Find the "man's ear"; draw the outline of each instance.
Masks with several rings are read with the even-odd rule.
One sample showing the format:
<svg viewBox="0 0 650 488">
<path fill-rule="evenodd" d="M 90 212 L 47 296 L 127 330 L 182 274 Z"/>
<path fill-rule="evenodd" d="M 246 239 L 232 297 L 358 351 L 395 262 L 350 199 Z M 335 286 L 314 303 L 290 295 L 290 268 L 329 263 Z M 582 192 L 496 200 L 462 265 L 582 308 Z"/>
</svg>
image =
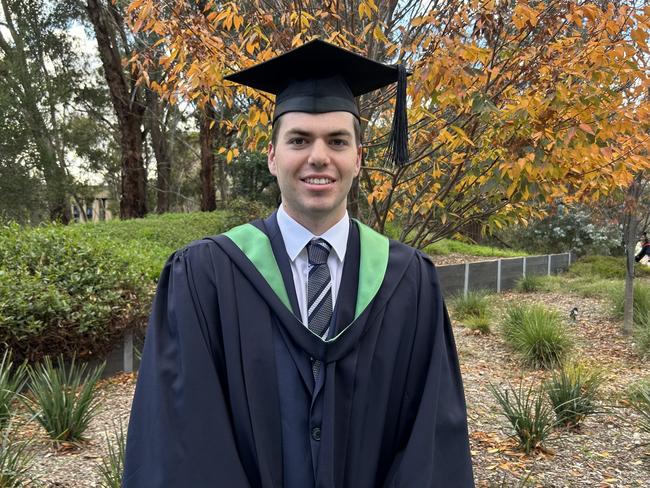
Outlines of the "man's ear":
<svg viewBox="0 0 650 488">
<path fill-rule="evenodd" d="M 270 172 L 273 176 L 277 176 L 277 168 L 275 160 L 275 150 L 272 142 L 269 142 L 268 147 L 268 154 L 267 158 L 268 168 Z"/>
</svg>

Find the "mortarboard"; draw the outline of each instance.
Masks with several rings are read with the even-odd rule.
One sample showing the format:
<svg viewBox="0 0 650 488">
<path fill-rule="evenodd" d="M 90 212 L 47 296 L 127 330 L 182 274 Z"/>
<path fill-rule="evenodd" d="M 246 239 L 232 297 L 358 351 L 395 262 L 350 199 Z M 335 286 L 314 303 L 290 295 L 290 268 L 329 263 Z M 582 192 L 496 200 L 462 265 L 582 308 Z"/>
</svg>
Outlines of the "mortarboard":
<svg viewBox="0 0 650 488">
<path fill-rule="evenodd" d="M 406 71 L 402 65 L 386 65 L 320 40 L 314 40 L 283 54 L 254 66 L 225 77 L 227 80 L 275 95 L 276 99 L 273 122 L 287 112 L 323 113 L 337 111 L 352 112 L 359 120 L 360 116 L 355 98 L 393 83 L 397 82 L 396 104 L 388 148 L 388 157 L 400 166 L 408 162 L 406 95 Z"/>
</svg>

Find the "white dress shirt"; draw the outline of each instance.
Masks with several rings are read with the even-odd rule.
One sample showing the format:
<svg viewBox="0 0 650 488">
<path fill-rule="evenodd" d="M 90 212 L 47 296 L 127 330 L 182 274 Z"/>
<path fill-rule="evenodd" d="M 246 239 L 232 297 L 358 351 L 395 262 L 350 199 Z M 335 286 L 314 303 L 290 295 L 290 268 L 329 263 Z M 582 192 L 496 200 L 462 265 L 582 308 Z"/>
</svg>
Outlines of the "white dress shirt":
<svg viewBox="0 0 650 488">
<path fill-rule="evenodd" d="M 332 280 L 332 306 L 334 307 L 340 285 L 347 244 L 350 223 L 347 211 L 342 219 L 320 236 L 316 236 L 288 215 L 280 204 L 277 214 L 277 221 L 285 246 L 290 261 L 296 295 L 300 310 L 302 322 L 306 327 L 308 323 L 307 308 L 307 292 L 309 267 L 306 245 L 314 238 L 321 238 L 327 241 L 332 247 L 327 262 Z"/>
</svg>

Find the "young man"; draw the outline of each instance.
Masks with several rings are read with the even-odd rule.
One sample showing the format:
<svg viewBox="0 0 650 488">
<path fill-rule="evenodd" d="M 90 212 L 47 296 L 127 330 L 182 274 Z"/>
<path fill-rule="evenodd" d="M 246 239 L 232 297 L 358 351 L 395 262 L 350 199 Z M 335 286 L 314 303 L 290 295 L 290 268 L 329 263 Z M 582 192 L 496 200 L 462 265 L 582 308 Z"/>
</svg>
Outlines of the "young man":
<svg viewBox="0 0 650 488">
<path fill-rule="evenodd" d="M 272 139 L 268 156 L 269 171 L 276 176 L 282 193 L 282 206 L 270 217 L 197 242 L 173 254 L 163 271 L 152 313 L 130 421 L 123 487 L 421 488 L 473 486 L 463 392 L 451 328 L 432 263 L 420 252 L 384 237 L 348 217 L 345 203 L 354 177 L 359 173 L 362 153 L 356 96 L 396 81 L 400 72 L 317 40 L 279 57 L 228 78 L 277 95 Z"/>
</svg>

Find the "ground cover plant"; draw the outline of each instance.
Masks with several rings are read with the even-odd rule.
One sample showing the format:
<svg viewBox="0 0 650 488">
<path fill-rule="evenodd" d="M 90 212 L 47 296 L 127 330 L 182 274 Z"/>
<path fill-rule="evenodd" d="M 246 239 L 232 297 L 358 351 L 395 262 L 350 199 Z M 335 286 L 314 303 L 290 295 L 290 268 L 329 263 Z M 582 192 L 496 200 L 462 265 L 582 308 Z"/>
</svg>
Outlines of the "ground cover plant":
<svg viewBox="0 0 650 488">
<path fill-rule="evenodd" d="M 28 387 L 30 400 L 26 403 L 34 417 L 55 443 L 68 442 L 78 442 L 84 440 L 84 433 L 100 405 L 95 396 L 95 388 L 101 376 L 104 364 L 89 370 L 87 363 L 81 364 L 74 359 L 67 365 L 62 356 L 59 356 L 55 367 L 50 357 L 45 357 L 43 361 L 35 366 L 28 369 L 30 382 Z"/>
<path fill-rule="evenodd" d="M 557 425 L 569 428 L 577 428 L 587 416 L 597 413 L 600 408 L 597 403 L 597 397 L 599 389 L 604 381 L 601 373 L 597 370 L 591 371 L 581 364 L 571 364 L 553 372 L 552 376 L 544 385 L 545 390 L 556 416 Z"/>
<path fill-rule="evenodd" d="M 501 413 L 510 423 L 519 443 L 520 448 L 527 454 L 540 447 L 552 432 L 555 423 L 554 418 L 554 413 L 546 401 L 543 389 L 532 386 L 525 388 L 521 382 L 516 388 L 509 384 L 505 386 L 490 385 L 489 389 L 496 399 L 501 409 Z"/>
<path fill-rule="evenodd" d="M 10 428 L 0 432 L 0 487 L 5 488 L 21 488 L 34 479 L 29 473 L 30 464 L 34 458 L 34 454 L 30 450 L 30 442 L 27 440 L 20 440 L 13 438 L 13 433 Z"/>
<path fill-rule="evenodd" d="M 484 291 L 469 290 L 466 294 L 456 296 L 452 298 L 450 302 L 452 309 L 454 320 L 459 320 L 468 328 L 486 334 L 491 333 L 491 322 L 492 322 L 490 305 L 491 301 L 490 295 Z"/>
<path fill-rule="evenodd" d="M 552 368 L 562 363 L 567 356 L 572 345 L 572 339 L 565 325 L 557 312 L 538 305 L 530 305 L 523 304 L 512 306 L 507 309 L 502 325 L 503 337 L 520 356 L 527 365 L 534 368 Z"/>
<path fill-rule="evenodd" d="M 12 354 L 10 350 L 5 350 L 0 361 L 0 430 L 1 432 L 9 421 L 11 414 L 12 405 L 19 395 L 25 383 L 27 375 L 26 364 L 14 365 L 12 358 Z"/>
<path fill-rule="evenodd" d="M 124 467 L 124 461 L 126 442 L 126 436 L 123 425 L 121 422 L 113 425 L 113 439 L 112 441 L 107 433 L 105 437 L 106 445 L 106 455 L 102 457 L 101 461 L 97 468 L 100 478 L 100 486 L 103 488 L 120 488 L 122 484 L 122 480 Z"/>
<path fill-rule="evenodd" d="M 534 292 L 539 291 L 543 288 L 544 284 L 544 277 L 537 275 L 527 275 L 516 281 L 515 289 L 520 292 L 526 293 L 530 293 Z"/>
</svg>

